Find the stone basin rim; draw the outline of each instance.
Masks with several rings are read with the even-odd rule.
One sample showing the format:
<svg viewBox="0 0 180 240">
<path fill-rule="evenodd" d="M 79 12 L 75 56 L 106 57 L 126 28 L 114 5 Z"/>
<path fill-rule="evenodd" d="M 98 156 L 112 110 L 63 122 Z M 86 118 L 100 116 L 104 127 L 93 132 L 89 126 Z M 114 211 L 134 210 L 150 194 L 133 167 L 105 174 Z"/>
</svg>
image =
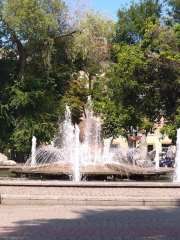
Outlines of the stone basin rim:
<svg viewBox="0 0 180 240">
<path fill-rule="evenodd" d="M 0 186 L 19 186 L 38 187 L 88 187 L 93 188 L 91 187 L 98 188 L 147 188 L 180 188 L 180 183 L 166 182 L 142 182 L 134 181 L 130 182 L 126 181 L 122 182 L 106 182 L 94 181 L 86 182 L 82 181 L 78 182 L 69 181 L 53 180 L 55 181 L 49 180 L 44 181 L 42 180 L 0 180 Z"/>
</svg>

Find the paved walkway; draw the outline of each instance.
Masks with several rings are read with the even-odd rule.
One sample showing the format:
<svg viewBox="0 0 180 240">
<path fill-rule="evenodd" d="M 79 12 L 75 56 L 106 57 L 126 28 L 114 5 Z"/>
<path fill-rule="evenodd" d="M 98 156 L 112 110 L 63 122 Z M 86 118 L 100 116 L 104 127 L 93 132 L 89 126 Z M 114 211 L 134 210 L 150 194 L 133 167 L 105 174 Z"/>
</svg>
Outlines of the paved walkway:
<svg viewBox="0 0 180 240">
<path fill-rule="evenodd" d="M 102 196 L 109 197 L 107 196 L 114 197 L 180 197 L 180 188 L 152 188 L 154 187 L 148 188 L 137 188 L 133 187 L 127 188 L 128 187 L 115 188 L 117 187 L 112 188 L 108 187 L 105 188 L 101 187 L 91 187 L 93 188 L 87 187 L 40 187 L 18 186 L 0 186 L 0 193 L 2 194 L 15 195 L 31 195 L 52 196 Z"/>
<path fill-rule="evenodd" d="M 4 205 L 64 205 L 105 206 L 180 206 L 180 185 L 170 183 L 168 188 L 166 184 L 156 183 L 157 184 L 151 183 L 104 183 L 92 182 L 88 183 L 74 182 L 59 182 L 45 181 L 47 182 L 39 181 L 0 181 L 0 203 Z"/>
<path fill-rule="evenodd" d="M 0 240 L 82 240 L 160 240 L 180 240 L 180 207 L 105 207 L 59 206 L 8 206 L 0 205 Z"/>
<path fill-rule="evenodd" d="M 176 207 L 134 206 L 91 206 L 69 205 L 18 205 L 14 206 L 0 204 L 0 240 L 90 240 L 180 240 L 180 208 Z M 92 187 L 84 185 L 78 187 L 73 184 L 71 186 L 52 186 L 51 182 L 46 182 L 47 186 L 35 186 L 39 182 L 34 182 L 34 186 L 18 186 L 17 181 L 15 186 L 8 185 L 4 186 L 1 180 L 0 194 L 9 196 L 9 198 L 16 196 L 25 196 L 30 195 L 34 198 L 41 196 L 60 196 L 66 199 L 73 197 L 78 198 L 85 196 L 105 199 L 114 197 L 134 199 L 138 199 L 139 197 L 156 199 L 157 197 L 164 199 L 172 197 L 180 199 L 180 187 L 177 185 L 167 188 L 163 186 L 153 187 L 153 183 L 149 183 L 147 188 L 139 183 L 133 183 L 134 186 L 123 186 L 103 187 L 103 184 Z M 25 197 L 23 201 L 28 201 Z"/>
</svg>

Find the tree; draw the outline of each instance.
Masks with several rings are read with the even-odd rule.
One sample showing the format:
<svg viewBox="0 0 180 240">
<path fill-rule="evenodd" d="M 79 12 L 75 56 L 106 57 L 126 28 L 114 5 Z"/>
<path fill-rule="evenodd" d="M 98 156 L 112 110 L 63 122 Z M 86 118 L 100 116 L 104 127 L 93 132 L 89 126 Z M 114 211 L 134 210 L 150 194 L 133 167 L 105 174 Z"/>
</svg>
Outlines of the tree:
<svg viewBox="0 0 180 240">
<path fill-rule="evenodd" d="M 163 117 L 170 122 L 173 121 L 175 116 L 179 108 L 180 87 L 179 82 L 179 73 L 180 67 L 179 56 L 179 44 L 178 35 L 174 30 L 160 24 L 158 20 L 154 21 L 154 16 L 152 22 L 151 18 L 146 19 L 145 28 L 145 33 L 141 42 L 135 45 L 120 44 L 113 47 L 116 54 L 117 64 L 113 64 L 106 75 L 107 79 L 106 84 L 106 99 L 113 102 L 115 106 L 115 111 L 119 114 L 110 122 L 109 130 L 113 126 L 113 122 L 118 121 L 121 129 L 129 133 L 131 126 L 136 129 L 137 125 L 141 129 L 146 129 L 146 134 L 150 131 L 155 121 L 159 121 Z M 106 106 L 109 110 L 113 109 L 111 116 L 104 115 L 102 109 L 102 115 L 104 116 L 105 120 L 114 116 L 114 107 L 108 107 L 108 103 Z"/>
<path fill-rule="evenodd" d="M 17 74 L 17 79 L 19 80 L 22 78 L 26 63 L 28 58 L 42 50 L 46 49 L 47 59 L 48 60 L 50 59 L 51 49 L 53 45 L 54 41 L 58 41 L 60 38 L 74 34 L 77 31 L 68 31 L 70 30 L 66 20 L 64 17 L 66 9 L 65 3 L 58 0 L 51 1 L 41 0 L 40 1 L 34 0 L 25 0 L 27 1 L 19 0 L 8 0 L 2 1 L 1 20 L 3 29 L 6 33 L 6 37 L 14 44 L 16 45 L 19 56 L 19 68 Z"/>
<path fill-rule="evenodd" d="M 111 137 L 113 142 L 113 139 L 119 137 L 119 135 L 127 137 L 128 134 L 131 133 L 131 128 L 143 127 L 148 126 L 147 121 L 145 122 L 144 116 L 141 111 L 140 106 L 139 108 L 134 104 L 132 104 L 134 96 L 131 95 L 131 89 L 125 87 L 121 85 L 123 80 L 119 82 L 117 78 L 113 74 L 115 72 L 108 72 L 105 79 L 102 82 L 102 79 L 94 85 L 93 93 L 94 103 L 94 110 L 95 114 L 103 119 L 102 125 L 104 130 L 104 135 L 106 139 Z M 127 88 L 125 93 L 124 91 L 124 87 Z"/>
<path fill-rule="evenodd" d="M 71 111 L 72 115 L 72 123 L 74 124 L 76 123 L 77 125 L 80 121 L 80 119 L 85 112 L 86 104 L 89 93 L 90 94 L 87 87 L 85 85 L 83 81 L 81 81 L 81 78 L 79 74 L 74 74 L 74 76 L 71 76 L 70 81 L 69 87 L 68 89 L 65 93 L 61 101 L 61 118 L 65 117 L 64 116 L 65 106 L 70 106 Z"/>
<path fill-rule="evenodd" d="M 145 32 L 144 32 L 146 19 L 153 16 L 158 19 L 160 19 L 162 11 L 162 5 L 159 0 L 142 0 L 138 3 L 134 3 L 133 1 L 128 9 L 124 7 L 123 6 L 122 10 L 119 9 L 117 14 L 118 20 L 116 24 L 116 31 L 115 42 L 118 43 L 123 42 L 129 44 L 135 44 L 141 42 Z"/>
<path fill-rule="evenodd" d="M 42 0 L 38 1 L 34 0 L 18 1 L 11 0 L 1 1 L 0 15 L 1 19 L 2 45 L 2 55 L 1 64 L 11 63 L 10 68 L 5 72 L 2 68 L 6 65 L 1 65 L 2 78 L 1 83 L 4 93 L 0 97 L 1 108 L 3 112 L 1 119 L 1 123 L 3 123 L 4 135 L 1 135 L 1 145 L 10 147 L 15 149 L 19 155 L 19 160 L 23 158 L 23 152 L 30 150 L 31 137 L 35 134 L 39 140 L 47 142 L 51 139 L 58 117 L 58 113 L 59 103 L 61 96 L 59 89 L 62 75 L 55 70 L 59 65 L 52 61 L 52 57 L 56 55 L 56 51 L 59 45 L 63 45 L 60 39 L 71 35 L 76 31 L 72 31 L 64 18 L 64 14 L 66 11 L 66 7 L 64 3 L 58 0 L 50 1 Z M 68 64 L 68 57 L 64 58 L 65 44 L 62 51 L 62 58 L 64 62 L 64 73 L 66 81 L 70 73 L 66 71 L 65 65 Z M 7 119 L 9 124 L 9 129 L 6 123 Z M 61 70 L 62 68 L 62 59 L 61 62 Z M 3 89 L 7 89 L 6 93 Z"/>
<path fill-rule="evenodd" d="M 110 20 L 106 20 L 101 16 L 86 13 L 81 21 L 81 25 L 73 24 L 67 18 L 67 7 L 62 1 L 56 0 L 16 0 L 2 0 L 0 3 L 0 28 L 2 47 L 2 56 L 0 69 L 2 79 L 0 83 L 2 87 L 2 93 L 0 97 L 1 115 L 0 120 L 2 133 L 0 137 L 0 144 L 5 147 L 9 147 L 17 153 L 18 159 L 22 161 L 24 151 L 29 152 L 31 145 L 31 139 L 34 134 L 37 138 L 39 142 L 47 142 L 51 140 L 56 129 L 58 117 L 65 104 L 69 104 L 72 110 L 74 122 L 79 122 L 84 104 L 86 102 L 88 91 L 83 82 L 73 78 L 80 70 L 84 69 L 89 75 L 91 79 L 100 69 L 98 60 L 106 58 L 101 56 L 103 56 L 109 34 L 112 29 L 108 31 L 108 23 L 113 24 Z M 84 58 L 82 45 L 80 46 L 79 42 L 83 43 L 82 39 L 86 39 L 85 43 L 89 53 Z M 4 68 L 10 64 L 6 72 Z M 91 52 L 90 49 L 94 51 L 89 58 Z M 100 48 L 103 42 L 103 49 Z"/>
<path fill-rule="evenodd" d="M 177 0 L 166 0 L 164 1 L 168 4 L 170 8 L 168 8 L 168 15 L 172 18 L 173 22 L 178 23 L 180 23 L 180 2 Z"/>
<path fill-rule="evenodd" d="M 84 71 L 87 75 L 89 79 L 88 85 L 90 90 L 92 86 L 91 82 L 93 79 L 102 69 L 102 61 L 109 61 L 110 57 L 110 49 L 112 40 L 114 36 L 114 30 L 115 23 L 106 15 L 101 14 L 100 12 L 90 11 L 85 11 L 81 19 L 76 22 L 76 28 L 81 29 L 81 32 L 76 34 L 73 45 L 72 50 L 75 62 L 75 63 L 79 62 L 79 69 Z"/>
<path fill-rule="evenodd" d="M 0 133 L 1 131 L 0 138 L 0 145 L 2 149 L 6 148 L 7 147 L 12 147 L 12 141 L 10 140 L 13 129 L 14 119 L 14 109 L 12 109 L 9 105 L 9 100 L 11 96 L 11 89 L 14 83 L 13 78 L 14 73 L 14 69 L 16 69 L 17 63 L 17 57 L 13 51 L 6 51 L 6 53 L 5 54 L 2 50 L 1 52 L 0 67 L 0 77 L 1 75 L 0 82 Z"/>
</svg>

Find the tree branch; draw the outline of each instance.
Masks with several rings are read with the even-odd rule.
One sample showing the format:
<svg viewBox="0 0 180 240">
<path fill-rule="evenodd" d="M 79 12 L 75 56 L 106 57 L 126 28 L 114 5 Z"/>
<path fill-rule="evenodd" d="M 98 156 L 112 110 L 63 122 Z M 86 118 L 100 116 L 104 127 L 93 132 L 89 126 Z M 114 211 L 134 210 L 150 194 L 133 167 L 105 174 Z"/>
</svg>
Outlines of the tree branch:
<svg viewBox="0 0 180 240">
<path fill-rule="evenodd" d="M 26 44 L 25 49 L 28 50 L 33 36 L 35 31 L 34 27 L 33 30 L 29 37 L 28 42 Z"/>
<path fill-rule="evenodd" d="M 55 40 L 57 40 L 64 37 L 72 35 L 78 32 L 82 33 L 81 32 L 81 30 L 73 30 L 73 31 L 66 33 L 60 35 L 55 38 Z"/>
<path fill-rule="evenodd" d="M 12 32 L 12 35 L 14 39 L 14 41 L 17 45 L 17 48 L 19 52 L 20 53 L 24 51 L 24 48 L 21 42 L 18 38 L 14 32 Z"/>
<path fill-rule="evenodd" d="M 73 31 L 63 34 L 60 35 L 54 38 L 55 41 L 67 36 L 70 36 L 78 32 L 82 33 L 81 32 L 81 30 L 73 30 Z M 44 48 L 48 45 L 44 43 L 46 42 L 45 39 L 43 44 L 39 46 L 31 52 L 28 53 L 28 56 L 30 56 L 42 48 Z"/>
</svg>

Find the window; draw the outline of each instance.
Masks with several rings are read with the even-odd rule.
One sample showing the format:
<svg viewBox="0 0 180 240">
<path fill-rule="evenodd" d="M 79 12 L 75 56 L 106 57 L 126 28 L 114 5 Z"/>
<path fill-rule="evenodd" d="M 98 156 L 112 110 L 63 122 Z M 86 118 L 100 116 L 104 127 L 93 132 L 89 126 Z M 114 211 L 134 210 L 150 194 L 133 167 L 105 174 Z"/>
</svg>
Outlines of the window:
<svg viewBox="0 0 180 240">
<path fill-rule="evenodd" d="M 169 149 L 167 148 L 171 145 L 169 144 L 162 144 L 162 150 L 165 149 Z"/>
<path fill-rule="evenodd" d="M 154 149 L 154 145 L 147 145 L 147 148 L 148 152 L 152 151 Z"/>
</svg>

